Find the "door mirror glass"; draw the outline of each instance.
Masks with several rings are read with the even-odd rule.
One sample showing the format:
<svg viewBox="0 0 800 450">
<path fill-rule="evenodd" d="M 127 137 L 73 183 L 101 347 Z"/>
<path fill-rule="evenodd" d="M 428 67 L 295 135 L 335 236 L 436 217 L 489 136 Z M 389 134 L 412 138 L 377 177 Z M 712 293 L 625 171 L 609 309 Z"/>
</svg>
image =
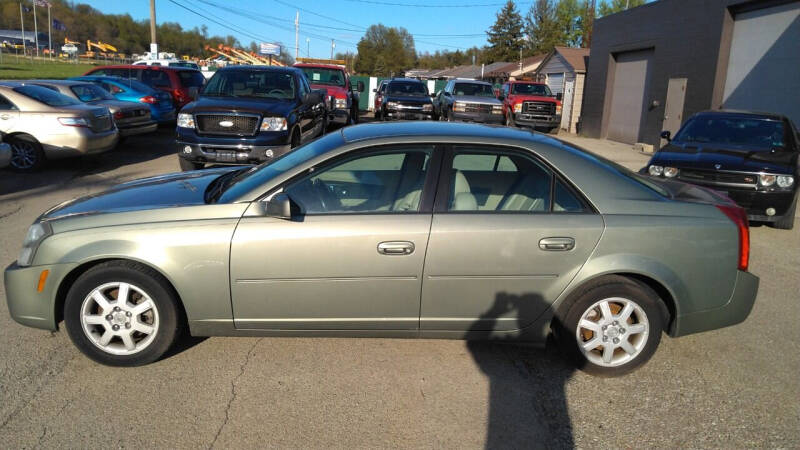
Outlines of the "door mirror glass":
<svg viewBox="0 0 800 450">
<path fill-rule="evenodd" d="M 291 209 L 292 203 L 290 197 L 285 193 L 281 192 L 276 194 L 269 200 L 265 202 L 264 209 L 264 215 L 268 217 L 273 217 L 290 220 L 292 216 Z"/>
<path fill-rule="evenodd" d="M 668 141 L 671 141 L 671 132 L 666 130 L 661 132 L 660 137 Z"/>
<path fill-rule="evenodd" d="M 555 98 L 559 101 L 561 101 L 563 98 L 563 93 L 559 92 L 560 93 L 555 94 Z"/>
</svg>

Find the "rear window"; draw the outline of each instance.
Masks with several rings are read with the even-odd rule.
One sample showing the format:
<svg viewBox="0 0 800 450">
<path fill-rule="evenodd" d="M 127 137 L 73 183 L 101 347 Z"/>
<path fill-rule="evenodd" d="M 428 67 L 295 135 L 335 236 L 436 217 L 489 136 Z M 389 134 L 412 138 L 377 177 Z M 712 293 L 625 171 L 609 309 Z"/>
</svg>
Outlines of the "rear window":
<svg viewBox="0 0 800 450">
<path fill-rule="evenodd" d="M 204 85 L 205 79 L 201 72 L 197 71 L 191 71 L 183 70 L 177 72 L 183 87 L 200 87 Z"/>
<path fill-rule="evenodd" d="M 39 86 L 26 85 L 13 88 L 14 91 L 47 105 L 55 107 L 77 105 L 81 103 L 67 96 Z"/>
</svg>

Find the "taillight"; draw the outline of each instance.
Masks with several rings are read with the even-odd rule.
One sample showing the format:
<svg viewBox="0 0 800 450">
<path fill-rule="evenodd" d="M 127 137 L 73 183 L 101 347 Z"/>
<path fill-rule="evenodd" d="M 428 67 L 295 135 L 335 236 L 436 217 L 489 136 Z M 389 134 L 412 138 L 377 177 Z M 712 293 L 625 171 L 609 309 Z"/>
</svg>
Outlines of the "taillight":
<svg viewBox="0 0 800 450">
<path fill-rule="evenodd" d="M 158 100 L 153 96 L 147 96 L 140 98 L 139 101 L 144 103 L 153 104 L 157 103 Z"/>
<path fill-rule="evenodd" d="M 717 208 L 727 216 L 737 226 L 739 238 L 739 248 L 738 269 L 744 271 L 748 271 L 749 261 L 750 246 L 749 231 L 749 225 L 747 215 L 744 209 L 738 206 L 732 205 L 717 205 Z"/>
<path fill-rule="evenodd" d="M 118 111 L 113 114 L 114 119 L 123 119 L 124 117 L 124 115 L 122 111 Z"/>
</svg>

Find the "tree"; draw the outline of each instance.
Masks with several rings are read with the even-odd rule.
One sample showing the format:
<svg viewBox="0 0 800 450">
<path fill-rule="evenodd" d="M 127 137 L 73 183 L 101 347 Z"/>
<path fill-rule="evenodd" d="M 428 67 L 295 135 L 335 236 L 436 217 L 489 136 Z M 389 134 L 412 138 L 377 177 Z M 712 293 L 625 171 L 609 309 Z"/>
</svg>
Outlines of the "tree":
<svg viewBox="0 0 800 450">
<path fill-rule="evenodd" d="M 525 30 L 528 37 L 528 45 L 534 54 L 546 53 L 550 51 L 557 45 L 563 44 L 560 37 L 558 21 L 556 15 L 556 6 L 552 0 L 536 0 L 527 13 L 525 20 Z"/>
<path fill-rule="evenodd" d="M 487 53 L 487 62 L 505 61 L 509 62 L 518 60 L 523 46 L 523 24 L 521 15 L 519 14 L 513 1 L 508 0 L 502 9 L 496 15 L 496 21 L 487 32 L 488 36 L 489 46 Z"/>
<path fill-rule="evenodd" d="M 414 40 L 410 33 L 403 27 L 387 27 L 381 24 L 377 24 L 369 27 L 358 44 L 358 54 L 354 66 L 356 72 L 379 76 L 389 76 L 403 72 L 413 67 L 416 62 L 416 54 Z"/>
<path fill-rule="evenodd" d="M 616 13 L 631 8 L 643 5 L 646 0 L 611 0 L 610 3 L 606 0 L 602 0 L 599 5 L 598 10 L 598 16 L 601 17 Z"/>
</svg>

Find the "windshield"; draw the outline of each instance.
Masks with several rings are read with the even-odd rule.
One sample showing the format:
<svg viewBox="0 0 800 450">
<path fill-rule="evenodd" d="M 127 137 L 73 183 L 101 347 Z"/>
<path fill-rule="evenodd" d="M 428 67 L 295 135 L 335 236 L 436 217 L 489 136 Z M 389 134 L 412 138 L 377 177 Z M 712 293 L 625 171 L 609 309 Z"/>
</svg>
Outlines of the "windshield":
<svg viewBox="0 0 800 450">
<path fill-rule="evenodd" d="M 78 101 L 60 93 L 55 92 L 49 89 L 40 86 L 28 85 L 16 87 L 15 86 L 14 91 L 47 105 L 55 107 L 76 105 L 80 104 Z"/>
<path fill-rule="evenodd" d="M 316 84 L 338 86 L 345 86 L 345 79 L 343 71 L 338 69 L 310 67 L 300 67 L 306 76 L 310 84 Z"/>
<path fill-rule="evenodd" d="M 206 96 L 241 97 L 288 99 L 293 99 L 297 96 L 294 76 L 290 73 L 284 72 L 260 70 L 224 70 L 217 71 L 207 84 L 202 94 Z"/>
<path fill-rule="evenodd" d="M 92 84 L 82 84 L 71 86 L 70 89 L 81 102 L 91 102 L 103 100 L 111 100 L 115 98 L 108 92 L 99 86 Z"/>
<path fill-rule="evenodd" d="M 428 94 L 427 88 L 422 82 L 390 82 L 387 87 L 388 95 L 417 96 L 427 96 Z"/>
<path fill-rule="evenodd" d="M 552 93 L 547 85 L 539 84 L 520 84 L 516 83 L 512 85 L 512 93 L 516 94 L 529 95 L 552 96 Z"/>
<path fill-rule="evenodd" d="M 475 83 L 456 83 L 454 86 L 454 95 L 489 97 L 494 98 L 495 96 L 491 85 Z"/>
<path fill-rule="evenodd" d="M 759 118 L 703 115 L 690 119 L 679 131 L 672 141 L 687 143 L 710 143 L 746 147 L 752 150 L 762 150 L 767 151 L 772 149 L 785 147 L 783 122 L 782 121 Z"/>
<path fill-rule="evenodd" d="M 219 198 L 218 203 L 228 203 L 233 201 L 262 185 L 277 176 L 340 145 L 343 141 L 340 133 L 331 133 L 326 135 L 287 153 L 280 157 L 240 173 L 228 184 Z"/>
</svg>

